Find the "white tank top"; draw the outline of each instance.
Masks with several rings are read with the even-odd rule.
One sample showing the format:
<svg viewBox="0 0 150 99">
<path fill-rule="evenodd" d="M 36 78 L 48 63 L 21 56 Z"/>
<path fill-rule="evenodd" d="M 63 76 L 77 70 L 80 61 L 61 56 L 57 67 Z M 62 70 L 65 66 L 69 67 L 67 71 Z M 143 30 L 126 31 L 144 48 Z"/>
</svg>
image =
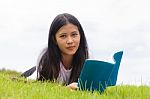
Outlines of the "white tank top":
<svg viewBox="0 0 150 99">
<path fill-rule="evenodd" d="M 60 68 L 59 75 L 57 79 L 57 82 L 63 84 L 68 84 L 69 82 L 70 77 L 72 69 L 72 68 L 68 70 L 65 69 L 63 64 L 62 63 L 61 61 L 60 63 Z"/>
</svg>

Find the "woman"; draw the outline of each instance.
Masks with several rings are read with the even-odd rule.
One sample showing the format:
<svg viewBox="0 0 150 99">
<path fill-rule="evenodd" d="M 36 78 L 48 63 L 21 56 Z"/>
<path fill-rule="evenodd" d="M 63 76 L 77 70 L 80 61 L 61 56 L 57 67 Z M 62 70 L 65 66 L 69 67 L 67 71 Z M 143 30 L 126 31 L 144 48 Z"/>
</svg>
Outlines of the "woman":
<svg viewBox="0 0 150 99">
<path fill-rule="evenodd" d="M 60 14 L 56 16 L 52 23 L 50 27 L 49 34 L 48 42 L 48 46 L 43 53 L 40 59 L 39 63 L 37 67 L 37 79 L 43 81 L 47 80 L 56 81 L 59 83 L 61 83 L 67 85 L 71 88 L 75 85 L 75 86 L 78 84 L 73 82 L 77 82 L 78 79 L 83 65 L 86 58 L 87 60 L 88 56 L 88 48 L 87 43 L 84 32 L 80 23 L 77 18 L 70 14 L 64 13 L 65 14 Z"/>
</svg>

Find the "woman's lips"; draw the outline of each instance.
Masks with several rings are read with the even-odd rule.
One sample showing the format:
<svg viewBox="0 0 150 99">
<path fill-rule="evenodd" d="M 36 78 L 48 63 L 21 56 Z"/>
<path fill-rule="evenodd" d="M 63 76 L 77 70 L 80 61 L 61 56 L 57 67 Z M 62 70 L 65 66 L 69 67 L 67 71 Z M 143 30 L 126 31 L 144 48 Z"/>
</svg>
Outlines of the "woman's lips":
<svg viewBox="0 0 150 99">
<path fill-rule="evenodd" d="M 71 46 L 67 47 L 67 49 L 72 50 L 76 47 L 74 46 Z"/>
</svg>

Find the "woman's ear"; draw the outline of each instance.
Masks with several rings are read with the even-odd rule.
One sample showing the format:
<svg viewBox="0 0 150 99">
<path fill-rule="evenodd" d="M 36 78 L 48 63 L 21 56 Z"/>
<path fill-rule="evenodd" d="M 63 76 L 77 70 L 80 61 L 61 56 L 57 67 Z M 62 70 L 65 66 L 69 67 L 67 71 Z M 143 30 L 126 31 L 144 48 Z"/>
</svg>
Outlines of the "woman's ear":
<svg viewBox="0 0 150 99">
<path fill-rule="evenodd" d="M 57 45 L 57 42 L 54 36 L 52 38 L 53 42 Z"/>
</svg>

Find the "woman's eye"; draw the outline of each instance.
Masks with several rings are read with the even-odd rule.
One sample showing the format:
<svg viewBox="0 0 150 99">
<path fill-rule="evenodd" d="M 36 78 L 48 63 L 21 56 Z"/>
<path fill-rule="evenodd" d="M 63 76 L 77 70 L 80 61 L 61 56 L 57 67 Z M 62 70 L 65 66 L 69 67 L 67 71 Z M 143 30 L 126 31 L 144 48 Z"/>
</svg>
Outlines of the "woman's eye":
<svg viewBox="0 0 150 99">
<path fill-rule="evenodd" d="M 76 33 L 73 33 L 72 36 L 75 37 L 79 34 Z"/>
<path fill-rule="evenodd" d="M 59 37 L 64 38 L 66 37 L 66 35 L 62 35 Z"/>
</svg>

